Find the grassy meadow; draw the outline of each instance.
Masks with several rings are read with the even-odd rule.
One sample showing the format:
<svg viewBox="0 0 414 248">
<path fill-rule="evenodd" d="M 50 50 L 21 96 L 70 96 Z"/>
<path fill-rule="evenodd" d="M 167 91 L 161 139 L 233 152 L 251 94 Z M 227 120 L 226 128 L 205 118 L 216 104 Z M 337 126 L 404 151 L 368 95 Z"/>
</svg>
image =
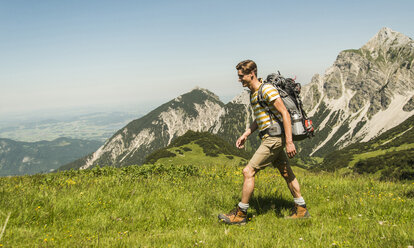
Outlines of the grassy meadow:
<svg viewBox="0 0 414 248">
<path fill-rule="evenodd" d="M 42 175 L 7 177 L 0 178 L 0 247 L 408 247 L 414 245 L 414 182 L 388 182 L 378 181 L 368 176 L 350 175 L 346 176 L 336 173 L 311 172 L 295 167 L 295 171 L 299 181 L 312 218 L 303 220 L 284 220 L 293 205 L 293 200 L 283 179 L 274 168 L 268 168 L 257 175 L 254 195 L 250 203 L 249 222 L 243 226 L 229 226 L 219 222 L 217 218 L 218 213 L 227 212 L 239 201 L 243 178 L 241 171 L 245 162 L 243 158 L 220 155 L 216 157 L 204 156 L 200 147 L 191 142 L 176 157 L 159 159 L 155 165 L 133 166 L 119 168 L 105 167 L 82 171 L 67 171 Z M 177 148 L 172 148 L 171 152 L 177 152 Z"/>
</svg>

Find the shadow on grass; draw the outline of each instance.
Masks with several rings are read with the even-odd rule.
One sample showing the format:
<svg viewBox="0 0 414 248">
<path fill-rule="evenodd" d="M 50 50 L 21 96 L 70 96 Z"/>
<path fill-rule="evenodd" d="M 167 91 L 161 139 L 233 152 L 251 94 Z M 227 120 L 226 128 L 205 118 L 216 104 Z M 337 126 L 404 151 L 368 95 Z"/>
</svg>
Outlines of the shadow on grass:
<svg viewBox="0 0 414 248">
<path fill-rule="evenodd" d="M 291 199 L 289 201 L 278 195 L 273 197 L 269 196 L 264 197 L 260 196 L 257 197 L 253 196 L 250 201 L 250 206 L 256 210 L 256 214 L 258 215 L 267 213 L 269 211 L 274 211 L 278 217 L 284 217 L 283 213 L 281 212 L 285 210 L 288 209 L 290 210 L 294 207 L 294 203 Z"/>
</svg>

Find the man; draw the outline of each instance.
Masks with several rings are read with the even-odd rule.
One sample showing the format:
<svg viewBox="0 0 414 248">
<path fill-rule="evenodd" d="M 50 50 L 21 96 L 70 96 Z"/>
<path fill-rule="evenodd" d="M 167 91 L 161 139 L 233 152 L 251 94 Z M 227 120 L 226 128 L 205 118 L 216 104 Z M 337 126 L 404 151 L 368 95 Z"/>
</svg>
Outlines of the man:
<svg viewBox="0 0 414 248">
<path fill-rule="evenodd" d="M 290 116 L 276 88 L 269 84 L 264 85 L 262 89 L 263 97 L 270 109 L 283 124 L 284 133 L 276 136 L 269 134 L 269 128 L 271 123 L 277 123 L 274 116 L 269 114 L 258 102 L 257 97 L 260 86 L 262 82 L 257 78 L 257 65 L 251 60 L 246 60 L 239 63 L 236 67 L 239 79 L 243 86 L 249 88 L 251 93 L 250 100 L 254 113 L 255 119 L 247 130 L 236 140 L 236 145 L 239 149 L 243 148 L 248 136 L 252 134 L 255 130 L 259 129 L 259 134 L 262 140 L 261 144 L 249 162 L 243 170 L 244 178 L 241 201 L 229 214 L 221 214 L 217 217 L 222 221 L 228 224 L 243 224 L 247 222 L 247 211 L 249 207 L 249 201 L 254 190 L 255 174 L 262 169 L 270 165 L 278 168 L 282 176 L 286 180 L 289 190 L 294 198 L 295 206 L 293 213 L 287 218 L 305 218 L 310 216 L 303 198 L 300 192 L 300 186 L 289 164 L 287 156 L 292 159 L 296 154 L 296 149 L 292 139 L 291 121 Z M 283 150 L 286 145 L 286 152 Z"/>
</svg>

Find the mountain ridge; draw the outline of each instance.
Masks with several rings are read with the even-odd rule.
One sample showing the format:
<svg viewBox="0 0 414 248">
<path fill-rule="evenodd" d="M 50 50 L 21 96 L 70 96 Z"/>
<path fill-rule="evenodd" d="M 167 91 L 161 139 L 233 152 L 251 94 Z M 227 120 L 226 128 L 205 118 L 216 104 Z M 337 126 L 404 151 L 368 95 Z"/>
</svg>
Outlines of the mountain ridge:
<svg viewBox="0 0 414 248">
<path fill-rule="evenodd" d="M 117 132 L 109 139 L 94 153 L 76 162 L 79 164 L 84 163 L 80 168 L 85 169 L 97 164 L 113 165 L 118 166 L 140 163 L 144 161 L 145 155 L 155 150 L 168 145 L 173 138 L 184 134 L 187 130 L 200 131 L 207 131 L 214 121 L 210 116 L 215 115 L 221 111 L 224 105 L 215 94 L 205 89 L 197 87 L 191 91 L 175 98 L 168 102 L 163 104 L 143 117 L 135 120 L 131 122 Z"/>
<path fill-rule="evenodd" d="M 315 75 L 310 84 L 303 86 L 301 95 L 309 116 L 311 116 L 317 129 L 315 137 L 297 143 L 298 159 L 305 160 L 311 157 L 322 157 L 331 152 L 345 147 L 356 142 L 367 141 L 399 124 L 414 114 L 414 70 L 412 66 L 414 62 L 414 47 L 412 39 L 390 29 L 384 28 L 359 49 L 351 49 L 340 52 L 332 66 L 327 69 L 324 75 Z M 157 149 L 167 146 L 174 138 L 184 134 L 187 130 L 198 131 L 209 131 L 232 143 L 243 133 L 253 120 L 253 115 L 249 101 L 249 92 L 243 91 L 227 104 L 222 103 L 214 93 L 204 89 L 197 88 L 162 105 L 143 117 L 133 121 L 117 132 L 101 147 L 94 153 L 79 161 L 77 168 L 86 169 L 98 164 L 103 165 L 122 166 L 130 164 L 141 164 L 146 155 Z M 261 141 L 256 135 L 250 135 L 245 148 L 250 152 L 256 149 Z"/>
<path fill-rule="evenodd" d="M 335 62 L 323 75 L 315 75 L 312 79 L 311 83 L 303 87 L 303 101 L 305 106 L 311 106 L 307 109 L 310 115 L 325 116 L 317 126 L 319 133 L 323 133 L 326 128 L 323 138 L 318 144 L 313 144 L 309 155 L 323 156 L 321 149 L 328 146 L 333 146 L 337 148 L 342 148 L 354 142 L 367 141 L 402 122 L 413 115 L 412 107 L 407 107 L 412 100 L 414 93 L 414 72 L 411 66 L 414 58 L 414 44 L 411 38 L 405 36 L 388 28 L 383 28 L 368 42 L 359 49 L 351 49 L 340 52 Z"/>
</svg>

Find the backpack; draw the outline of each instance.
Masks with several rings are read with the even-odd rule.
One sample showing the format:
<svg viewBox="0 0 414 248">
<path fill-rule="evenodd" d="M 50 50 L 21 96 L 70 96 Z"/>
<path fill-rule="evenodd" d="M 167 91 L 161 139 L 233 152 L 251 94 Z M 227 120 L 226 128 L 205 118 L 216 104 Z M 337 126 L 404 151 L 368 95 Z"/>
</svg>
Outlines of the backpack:
<svg viewBox="0 0 414 248">
<path fill-rule="evenodd" d="M 278 90 L 282 100 L 291 117 L 292 129 L 292 134 L 293 140 L 297 141 L 314 136 L 314 128 L 312 124 L 312 120 L 308 118 L 303 108 L 302 102 L 300 98 L 301 84 L 295 82 L 295 79 L 289 78 L 285 78 L 281 76 L 278 70 L 278 74 L 274 73 L 268 75 L 266 79 L 261 85 L 258 91 L 258 97 L 257 95 L 258 102 L 265 110 L 267 112 L 275 117 L 281 130 L 283 130 L 283 125 L 281 121 L 277 117 L 270 109 L 264 99 L 262 90 L 265 84 L 271 84 Z M 272 117 L 271 120 L 271 126 L 272 124 Z"/>
</svg>

